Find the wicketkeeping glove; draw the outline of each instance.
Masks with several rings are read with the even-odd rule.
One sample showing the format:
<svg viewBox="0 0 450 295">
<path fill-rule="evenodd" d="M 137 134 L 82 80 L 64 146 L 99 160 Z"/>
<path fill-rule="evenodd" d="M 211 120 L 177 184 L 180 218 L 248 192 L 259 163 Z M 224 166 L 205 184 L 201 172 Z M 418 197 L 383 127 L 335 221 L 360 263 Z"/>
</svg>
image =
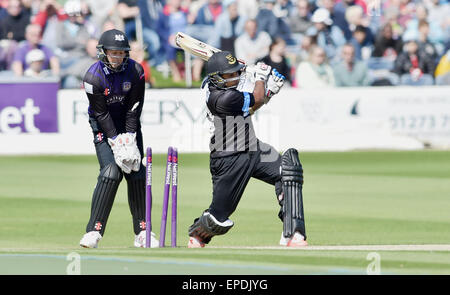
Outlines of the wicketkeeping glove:
<svg viewBox="0 0 450 295">
<path fill-rule="evenodd" d="M 279 92 L 285 81 L 285 77 L 281 74 L 275 69 L 273 69 L 272 72 L 267 81 L 265 97 L 265 103 L 267 103 L 271 98 L 271 97 Z"/>
<path fill-rule="evenodd" d="M 139 150 L 137 146 L 136 135 L 136 133 L 125 133 L 123 134 L 125 145 L 125 147 L 127 151 L 128 157 L 122 161 L 124 162 L 130 166 L 132 171 L 139 171 L 141 160 L 141 156 Z"/>
<path fill-rule="evenodd" d="M 266 64 L 262 62 L 258 62 L 255 66 L 255 80 L 257 81 L 261 81 L 266 82 L 270 74 L 271 68 L 271 66 L 267 65 Z"/>
<path fill-rule="evenodd" d="M 120 134 L 113 138 L 108 138 L 108 142 L 113 152 L 115 162 L 123 171 L 125 173 L 131 173 L 131 168 L 127 165 L 123 165 L 123 160 L 127 158 L 127 152 L 125 148 L 124 138 L 123 138 L 122 134 Z"/>
<path fill-rule="evenodd" d="M 123 172 L 128 174 L 132 171 L 139 171 L 141 158 L 139 151 L 137 147 L 136 138 L 136 133 L 123 133 L 113 138 L 108 138 L 108 142 L 113 152 L 115 161 L 118 166 L 123 170 Z"/>
</svg>

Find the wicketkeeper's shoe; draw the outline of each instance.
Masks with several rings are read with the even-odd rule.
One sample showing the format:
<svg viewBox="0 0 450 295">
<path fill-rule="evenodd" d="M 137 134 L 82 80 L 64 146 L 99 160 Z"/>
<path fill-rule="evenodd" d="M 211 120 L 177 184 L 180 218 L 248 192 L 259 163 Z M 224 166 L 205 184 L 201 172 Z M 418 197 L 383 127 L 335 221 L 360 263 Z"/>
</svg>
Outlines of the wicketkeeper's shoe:
<svg viewBox="0 0 450 295">
<path fill-rule="evenodd" d="M 146 245 L 146 230 L 142 230 L 138 235 L 135 235 L 134 246 L 137 247 L 145 247 Z M 159 246 L 159 242 L 156 238 L 156 237 L 155 233 L 151 232 L 151 248 L 158 248 Z"/>
<path fill-rule="evenodd" d="M 195 237 L 190 237 L 188 243 L 188 248 L 201 248 L 205 247 L 205 243 L 200 240 L 202 239 Z"/>
<path fill-rule="evenodd" d="M 97 231 L 91 231 L 83 235 L 82 239 L 80 241 L 80 246 L 86 248 L 97 248 L 98 246 L 98 244 L 102 237 L 100 233 Z"/>
<path fill-rule="evenodd" d="M 308 244 L 303 235 L 302 236 L 299 232 L 295 232 L 292 238 L 285 238 L 282 232 L 282 235 L 281 233 L 280 244 L 281 246 L 292 247 L 300 247 L 307 246 Z"/>
</svg>

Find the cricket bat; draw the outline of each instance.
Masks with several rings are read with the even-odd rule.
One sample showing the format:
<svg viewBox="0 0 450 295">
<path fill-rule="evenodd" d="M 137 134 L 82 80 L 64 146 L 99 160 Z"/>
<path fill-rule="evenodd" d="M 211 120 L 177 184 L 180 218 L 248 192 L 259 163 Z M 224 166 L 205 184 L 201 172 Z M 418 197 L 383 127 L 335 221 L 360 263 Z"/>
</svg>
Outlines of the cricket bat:
<svg viewBox="0 0 450 295">
<path fill-rule="evenodd" d="M 193 55 L 202 59 L 207 62 L 214 53 L 222 51 L 221 50 L 203 42 L 192 37 L 182 32 L 178 32 L 175 37 L 175 42 L 177 46 Z M 239 63 L 246 64 L 243 61 L 238 59 Z"/>
</svg>

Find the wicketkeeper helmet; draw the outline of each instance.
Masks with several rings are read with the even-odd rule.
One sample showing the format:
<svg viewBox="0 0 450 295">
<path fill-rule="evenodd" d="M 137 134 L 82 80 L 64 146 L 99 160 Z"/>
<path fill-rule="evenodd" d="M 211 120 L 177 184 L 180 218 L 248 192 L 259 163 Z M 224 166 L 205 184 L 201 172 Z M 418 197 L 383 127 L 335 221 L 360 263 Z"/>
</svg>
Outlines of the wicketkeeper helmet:
<svg viewBox="0 0 450 295">
<path fill-rule="evenodd" d="M 97 48 L 97 56 L 110 70 L 118 72 L 123 71 L 126 67 L 129 56 L 130 47 L 127 36 L 120 30 L 113 29 L 104 32 L 101 36 L 98 43 Z M 122 50 L 126 52 L 126 55 L 122 63 L 119 67 L 115 68 L 112 67 L 106 55 L 106 50 Z"/>
</svg>

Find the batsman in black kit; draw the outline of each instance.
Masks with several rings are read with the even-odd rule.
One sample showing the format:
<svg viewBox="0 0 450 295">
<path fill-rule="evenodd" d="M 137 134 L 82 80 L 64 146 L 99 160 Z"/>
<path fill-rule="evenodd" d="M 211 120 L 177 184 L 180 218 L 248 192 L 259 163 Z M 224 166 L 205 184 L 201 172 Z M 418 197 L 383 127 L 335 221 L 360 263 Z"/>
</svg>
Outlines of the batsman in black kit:
<svg viewBox="0 0 450 295">
<path fill-rule="evenodd" d="M 84 86 L 89 102 L 89 122 L 92 129 L 96 154 L 100 167 L 100 171 L 92 199 L 90 219 L 86 227 L 86 233 L 80 241 L 80 246 L 87 248 L 97 248 L 98 243 L 104 234 L 108 218 L 121 180 L 126 177 L 128 192 L 128 201 L 132 217 L 134 231 L 135 235 L 134 246 L 144 248 L 146 235 L 145 212 L 145 168 L 140 161 L 143 156 L 143 142 L 140 119 L 144 101 L 145 84 L 144 71 L 140 64 L 129 58 L 130 47 L 127 37 L 123 32 L 114 29 L 106 31 L 101 35 L 97 47 L 97 55 L 99 60 L 90 67 L 84 77 Z M 152 245 L 159 245 L 152 232 Z"/>
<path fill-rule="evenodd" d="M 290 247 L 307 246 L 302 197 L 303 171 L 296 149 L 290 148 L 281 155 L 271 146 L 257 139 L 252 124 L 251 115 L 270 100 L 273 96 L 279 92 L 284 83 L 284 77 L 269 66 L 262 63 L 246 67 L 237 61 L 235 57 L 229 52 L 224 51 L 213 54 L 207 63 L 207 71 L 208 75 L 201 87 L 205 89 L 206 103 L 209 111 L 208 115 L 215 126 L 210 145 L 210 171 L 212 175 L 213 192 L 211 205 L 194 222 L 188 229 L 189 237 L 188 248 L 200 248 L 209 243 L 213 236 L 226 234 L 235 224 L 228 218 L 235 210 L 251 177 L 261 180 L 274 186 L 277 199 L 281 208 L 278 215 L 283 223 L 283 230 L 279 245 Z M 249 76 L 252 81 L 252 87 L 244 87 Z"/>
</svg>

